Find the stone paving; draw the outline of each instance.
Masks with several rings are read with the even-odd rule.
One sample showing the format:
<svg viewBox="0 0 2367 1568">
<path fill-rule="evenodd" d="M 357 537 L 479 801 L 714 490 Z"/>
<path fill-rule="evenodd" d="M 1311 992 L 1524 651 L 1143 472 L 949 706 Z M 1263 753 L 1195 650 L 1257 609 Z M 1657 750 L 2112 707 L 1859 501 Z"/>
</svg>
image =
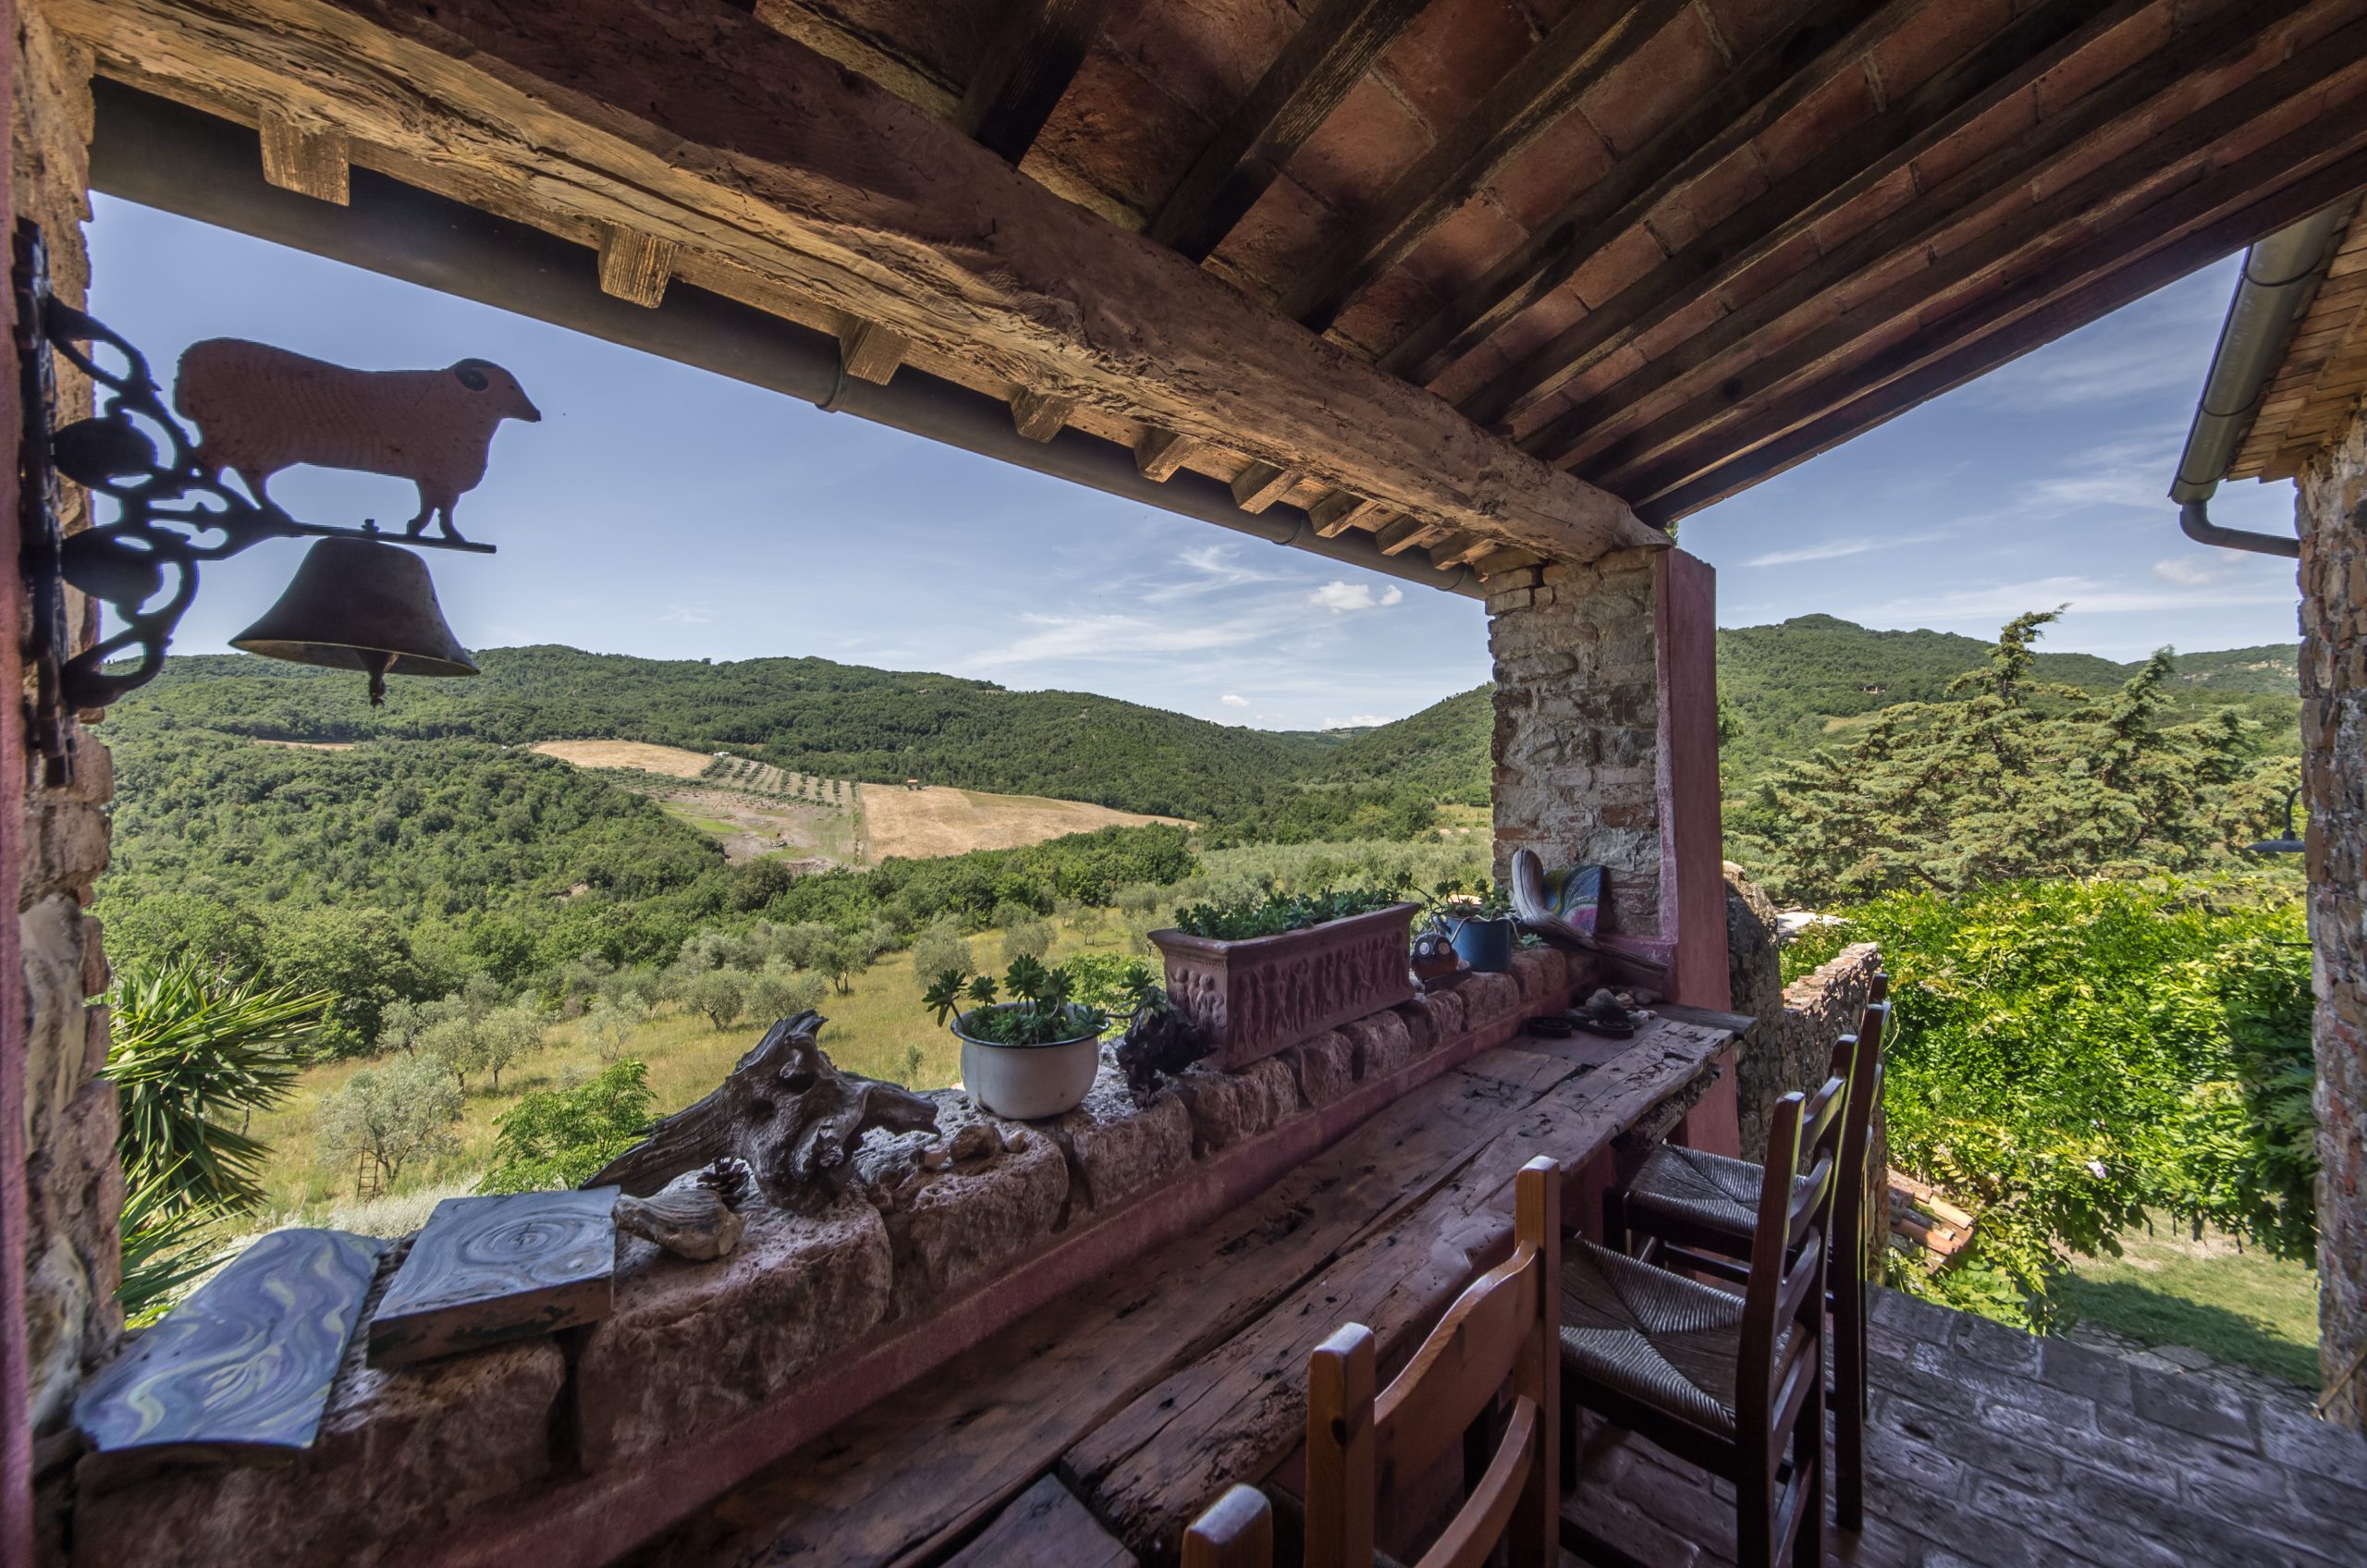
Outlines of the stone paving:
<svg viewBox="0 0 2367 1568">
<path fill-rule="evenodd" d="M 2042 1339 L 1885 1291 L 1878 1292 L 1873 1323 L 1867 1529 L 1855 1537 L 1828 1531 L 1828 1563 L 1872 1568 L 2361 1568 L 2367 1563 L 2367 1440 L 2289 1409 L 2067 1341 Z M 1733 1561 L 1733 1488 L 1625 1434 L 1592 1426 L 1580 1439 L 1581 1487 L 1564 1508 L 1604 1539 L 1654 1568 L 1714 1568 Z"/>
</svg>

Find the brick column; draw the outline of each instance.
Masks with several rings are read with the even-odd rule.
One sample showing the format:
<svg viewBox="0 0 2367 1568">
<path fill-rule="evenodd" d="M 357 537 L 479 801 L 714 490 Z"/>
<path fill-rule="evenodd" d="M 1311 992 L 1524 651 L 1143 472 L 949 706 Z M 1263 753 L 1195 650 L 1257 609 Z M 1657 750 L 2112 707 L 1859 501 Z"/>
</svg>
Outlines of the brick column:
<svg viewBox="0 0 2367 1568">
<path fill-rule="evenodd" d="M 2316 1109 L 2321 1170 L 2317 1187 L 2322 1339 L 2319 1362 L 2332 1397 L 2328 1419 L 2367 1429 L 2367 1372 L 2355 1366 L 2367 1344 L 2367 413 L 2355 413 L 2340 442 L 2313 459 L 2300 477 L 2301 691 L 2310 927 L 2314 949 Z"/>
</svg>

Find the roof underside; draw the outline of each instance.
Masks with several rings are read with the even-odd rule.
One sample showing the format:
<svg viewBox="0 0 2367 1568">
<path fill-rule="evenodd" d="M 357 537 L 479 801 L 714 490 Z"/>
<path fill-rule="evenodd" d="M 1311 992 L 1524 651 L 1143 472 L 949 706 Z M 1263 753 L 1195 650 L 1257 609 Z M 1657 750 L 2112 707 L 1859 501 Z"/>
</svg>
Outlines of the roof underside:
<svg viewBox="0 0 2367 1568">
<path fill-rule="evenodd" d="M 2295 329 L 2276 372 L 2258 400 L 2253 420 L 2227 472 L 2227 478 L 2292 479 L 2313 454 L 2339 437 L 2367 386 L 2367 205 L 2346 227 L 2324 278 Z"/>
<path fill-rule="evenodd" d="M 891 217 L 963 263 L 961 305 L 988 348 L 972 354 L 928 297 L 954 287 L 914 265 L 772 272 L 632 191 L 676 275 L 803 319 L 1012 402 L 1022 427 L 1067 424 L 1134 447 L 1147 474 L 1192 468 L 1230 482 L 1246 508 L 1290 500 L 1324 531 L 1366 530 L 1387 550 L 1499 567 L 1637 542 L 1625 512 L 1662 524 L 1753 484 L 2367 184 L 2367 0 L 753 0 L 767 49 L 705 47 L 723 94 L 758 103 L 795 42 L 902 100 L 897 119 L 850 97 L 832 123 L 892 143 Z M 155 91 L 269 118 L 256 70 L 292 83 L 284 115 L 348 133 L 353 159 L 605 246 L 578 149 L 537 128 L 501 180 L 419 109 L 325 82 L 325 53 L 386 54 L 447 117 L 469 110 L 463 72 L 423 71 L 420 48 L 609 130 L 694 169 L 714 143 L 653 66 L 645 101 L 558 54 L 624 47 L 655 15 L 669 43 L 727 11 L 718 0 L 588 0 L 556 43 L 493 0 L 55 0 L 111 72 Z M 1190 342 L 1251 370 L 1301 365 L 1300 402 L 1374 430 L 1370 476 L 1294 426 L 1224 413 L 1220 370 L 1158 378 L 1139 278 L 1198 311 L 1198 288 L 1180 261 L 1239 291 Z M 944 170 L 1010 231 L 1054 225 L 1035 203 L 1047 192 L 1094 214 L 1049 243 L 1076 265 L 1059 288 L 1096 353 L 1090 372 L 1060 361 L 1064 312 L 1018 299 L 1031 339 L 994 338 L 980 280 L 1026 279 L 1027 257 L 976 258 L 977 230 L 936 228 L 919 187 Z M 1484 476 L 1471 495 L 1404 484 L 1396 440 L 1445 474 Z M 839 215 L 734 177 L 730 192 L 825 227 Z M 1124 315 L 1141 394 L 1110 381 L 1110 315 Z M 245 29 L 291 29 L 304 36 L 254 65 L 234 47 Z M 1024 177 L 1004 188 L 965 172 L 981 147 Z M 821 112 L 823 85 L 782 84 L 783 113 Z M 1324 336 L 1294 349 L 1282 317 Z M 1050 344 L 1042 376 L 1016 361 Z"/>
</svg>

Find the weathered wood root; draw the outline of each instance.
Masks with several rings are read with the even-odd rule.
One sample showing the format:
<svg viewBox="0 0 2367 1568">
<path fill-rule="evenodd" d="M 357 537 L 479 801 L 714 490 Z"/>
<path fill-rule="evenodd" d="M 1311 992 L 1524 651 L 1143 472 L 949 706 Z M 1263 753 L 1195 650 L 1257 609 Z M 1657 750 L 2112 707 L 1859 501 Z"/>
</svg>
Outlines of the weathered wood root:
<svg viewBox="0 0 2367 1568">
<path fill-rule="evenodd" d="M 847 1189 L 854 1175 L 852 1154 L 869 1127 L 898 1133 L 937 1130 L 937 1105 L 898 1085 L 839 1070 L 817 1047 L 822 1016 L 811 1011 L 777 1023 L 713 1093 L 656 1126 L 649 1138 L 604 1168 L 585 1185 L 616 1185 L 633 1197 L 646 1197 L 682 1173 L 731 1155 L 745 1160 L 769 1201 L 791 1212 L 816 1213 Z"/>
</svg>

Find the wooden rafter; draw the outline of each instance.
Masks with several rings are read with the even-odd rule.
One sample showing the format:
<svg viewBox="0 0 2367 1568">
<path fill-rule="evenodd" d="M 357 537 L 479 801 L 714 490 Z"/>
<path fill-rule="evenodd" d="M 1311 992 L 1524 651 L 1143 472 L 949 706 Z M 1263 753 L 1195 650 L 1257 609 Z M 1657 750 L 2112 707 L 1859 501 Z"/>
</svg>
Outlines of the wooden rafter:
<svg viewBox="0 0 2367 1568">
<path fill-rule="evenodd" d="M 1233 114 L 1226 120 L 1146 228 L 1149 237 L 1198 262 L 1212 252 L 1262 195 L 1290 159 L 1428 0 L 1326 0 L 1299 29 Z"/>
<path fill-rule="evenodd" d="M 1252 513 L 1262 513 L 1294 487 L 1300 476 L 1296 472 L 1269 463 L 1251 461 L 1231 480 L 1231 488 L 1236 506 Z"/>
<path fill-rule="evenodd" d="M 2344 136 L 2317 121 L 2214 178 L 2212 192 L 2185 200 L 2181 213 L 2216 197 L 2219 215 L 2147 248 L 2122 232 L 2106 234 L 2086 250 L 1935 325 L 1931 329 L 1835 373 L 1775 414 L 1723 432 L 1683 480 L 1640 500 L 1638 511 L 1660 521 L 1673 521 L 1724 499 L 2034 349 L 2367 186 L 2367 104 L 2345 105 L 2352 129 Z M 2297 138 L 2328 158 L 2265 196 L 2245 199 L 2291 169 Z"/>
<path fill-rule="evenodd" d="M 676 276 L 795 321 L 829 312 L 894 331 L 932 371 L 1000 398 L 1017 386 L 1075 402 L 1080 421 L 1158 426 L 1431 520 L 1567 559 L 1666 542 L 1615 499 L 1476 428 L 1437 399 L 1264 310 L 1168 249 L 1119 229 L 1018 173 L 949 125 L 776 31 L 724 7 L 591 0 L 559 10 L 475 0 L 57 0 L 48 14 L 109 70 L 203 104 L 264 104 L 335 131 L 414 184 L 572 238 L 615 222 L 681 246 Z"/>
<path fill-rule="evenodd" d="M 1933 76 L 1756 198 L 1718 222 L 1653 271 L 1465 399 L 1464 412 L 1490 426 L 1514 418 L 1707 293 L 1719 289 L 1827 214 L 1870 189 L 1949 135 L 2015 95 L 2084 45 L 2145 9 L 2151 0 L 2065 0 L 2030 10 L 2010 21 L 1968 55 Z"/>
<path fill-rule="evenodd" d="M 2054 228 L 2072 225 L 2201 154 L 2214 143 L 2351 66 L 2367 44 L 2367 24 L 2357 24 L 2144 139 L 2105 167 L 2060 185 L 2047 177 L 2081 160 L 2100 136 L 2152 113 L 2159 100 L 2185 79 L 2194 56 L 2236 58 L 2306 6 L 2310 0 L 2251 0 L 2101 83 L 2086 96 L 2041 120 L 1689 337 L 1526 436 L 1524 448 L 1591 472 L 1615 472 L 1657 457 L 1708 421 L 1820 364 L 1834 349 L 2000 262 Z M 1725 361 L 1779 322 L 1891 255 L 1921 246 L 2009 201 L 2022 201 L 2033 185 L 2049 192 L 1988 233 L 1964 243 L 1823 326 L 1734 371 Z M 1690 382 L 1703 387 L 1689 402 L 1622 436 L 1612 434 L 1615 421 L 1666 387 Z"/>
<path fill-rule="evenodd" d="M 1667 126 L 1534 229 L 1529 238 L 1380 358 L 1382 367 L 1419 383 L 1429 383 L 1502 327 L 1564 285 L 1607 238 L 1630 230 L 1668 196 L 1686 188 L 1862 56 L 1870 44 L 1935 0 L 1819 0 L 1789 28 L 1751 53 Z"/>
<path fill-rule="evenodd" d="M 1024 158 L 1097 39 L 1114 0 L 1011 0 L 1007 14 L 956 109 L 955 124 L 1015 166 Z"/>
<path fill-rule="evenodd" d="M 1582 0 L 1396 181 L 1372 215 L 1349 227 L 1315 264 L 1285 292 L 1279 308 L 1318 330 L 1328 327 L 1343 309 L 1479 190 L 1505 164 L 1564 116 L 1582 94 L 1642 46 L 1693 0 Z"/>
</svg>

